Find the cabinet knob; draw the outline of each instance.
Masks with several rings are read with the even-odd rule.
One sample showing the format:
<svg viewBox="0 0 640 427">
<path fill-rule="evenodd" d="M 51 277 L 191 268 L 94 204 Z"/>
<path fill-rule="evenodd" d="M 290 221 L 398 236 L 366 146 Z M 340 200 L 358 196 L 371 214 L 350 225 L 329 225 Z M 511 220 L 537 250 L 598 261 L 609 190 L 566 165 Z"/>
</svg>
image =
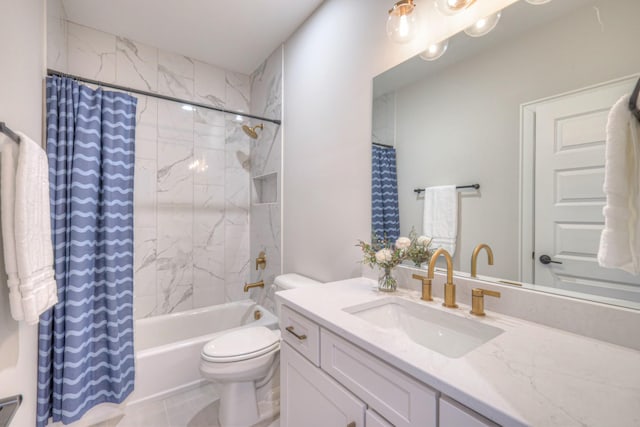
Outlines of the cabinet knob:
<svg viewBox="0 0 640 427">
<path fill-rule="evenodd" d="M 348 424 L 347 423 L 347 427 L 356 427 L 356 423 L 357 422 L 353 421 Z"/>
</svg>

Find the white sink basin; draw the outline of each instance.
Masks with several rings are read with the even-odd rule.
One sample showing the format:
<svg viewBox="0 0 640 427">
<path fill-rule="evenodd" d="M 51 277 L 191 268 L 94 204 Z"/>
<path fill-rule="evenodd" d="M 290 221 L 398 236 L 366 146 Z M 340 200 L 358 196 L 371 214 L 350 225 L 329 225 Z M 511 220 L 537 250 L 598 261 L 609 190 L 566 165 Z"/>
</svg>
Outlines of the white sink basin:
<svg viewBox="0 0 640 427">
<path fill-rule="evenodd" d="M 397 297 L 388 297 L 376 301 L 345 308 L 344 311 L 354 315 L 380 328 L 392 331 L 420 345 L 452 358 L 458 358 L 504 332 L 503 330 L 492 326 L 441 311 L 412 301 Z"/>
</svg>

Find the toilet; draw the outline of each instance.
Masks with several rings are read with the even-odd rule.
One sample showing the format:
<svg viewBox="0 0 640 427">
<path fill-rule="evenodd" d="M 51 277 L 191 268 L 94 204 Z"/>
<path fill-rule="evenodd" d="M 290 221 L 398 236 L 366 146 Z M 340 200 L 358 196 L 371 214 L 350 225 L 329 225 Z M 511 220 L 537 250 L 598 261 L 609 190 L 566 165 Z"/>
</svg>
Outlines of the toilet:
<svg viewBox="0 0 640 427">
<path fill-rule="evenodd" d="M 277 414 L 260 414 L 256 394 L 258 389 L 268 384 L 276 374 L 279 367 L 280 331 L 275 331 L 262 326 L 239 329 L 222 334 L 205 344 L 201 352 L 200 371 L 203 377 L 220 385 L 221 391 L 218 420 L 221 427 L 248 427 L 271 417 Z M 292 273 L 275 277 L 272 291 L 278 291 L 316 285 L 321 283 L 299 274 Z M 280 309 L 276 305 L 276 313 L 279 319 Z"/>
</svg>

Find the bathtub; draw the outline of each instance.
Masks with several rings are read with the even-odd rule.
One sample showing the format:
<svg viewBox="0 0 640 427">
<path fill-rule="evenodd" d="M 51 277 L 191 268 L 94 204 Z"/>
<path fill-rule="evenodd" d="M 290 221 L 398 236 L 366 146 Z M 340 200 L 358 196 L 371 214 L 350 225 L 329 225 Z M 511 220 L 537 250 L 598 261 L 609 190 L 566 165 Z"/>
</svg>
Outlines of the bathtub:
<svg viewBox="0 0 640 427">
<path fill-rule="evenodd" d="M 153 399 L 190 387 L 204 381 L 201 377 L 199 370 L 200 353 L 204 344 L 218 335 L 227 331 L 252 326 L 264 326 L 274 330 L 278 328 L 278 321 L 275 315 L 251 300 L 241 301 L 137 320 L 135 324 L 136 368 L 135 390 L 127 400 L 127 404 L 134 404 Z"/>
</svg>

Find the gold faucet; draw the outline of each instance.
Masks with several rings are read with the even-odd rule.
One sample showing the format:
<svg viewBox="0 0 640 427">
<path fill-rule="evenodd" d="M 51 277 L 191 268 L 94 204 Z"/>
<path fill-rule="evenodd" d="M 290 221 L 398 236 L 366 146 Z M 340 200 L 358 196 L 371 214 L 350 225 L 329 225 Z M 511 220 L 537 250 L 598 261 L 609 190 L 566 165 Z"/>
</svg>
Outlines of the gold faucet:
<svg viewBox="0 0 640 427">
<path fill-rule="evenodd" d="M 477 316 L 485 316 L 484 307 L 484 295 L 500 298 L 501 295 L 500 292 L 494 291 L 478 288 L 473 288 L 472 291 L 472 309 L 470 313 Z"/>
<path fill-rule="evenodd" d="M 483 243 L 476 246 L 472 254 L 471 261 L 471 277 L 477 277 L 477 258 L 480 252 L 484 247 L 488 255 L 488 265 L 493 265 L 494 263 L 493 253 L 489 245 Z"/>
<path fill-rule="evenodd" d="M 447 263 L 447 281 L 444 287 L 445 300 L 443 306 L 450 308 L 457 308 L 458 306 L 455 301 L 455 285 L 453 282 L 453 264 L 451 256 L 444 248 L 439 248 L 432 256 L 429 264 L 428 273 L 428 279 L 433 280 L 436 260 L 440 255 L 444 255 Z"/>
<path fill-rule="evenodd" d="M 425 301 L 433 301 L 432 294 L 432 280 L 427 277 L 413 273 L 412 278 L 422 282 L 422 294 L 421 299 Z"/>
<path fill-rule="evenodd" d="M 256 287 L 264 288 L 264 281 L 262 280 L 259 281 L 254 283 L 248 283 L 250 284 L 245 283 L 244 288 L 244 292 L 248 292 L 251 288 L 258 288 Z"/>
</svg>

